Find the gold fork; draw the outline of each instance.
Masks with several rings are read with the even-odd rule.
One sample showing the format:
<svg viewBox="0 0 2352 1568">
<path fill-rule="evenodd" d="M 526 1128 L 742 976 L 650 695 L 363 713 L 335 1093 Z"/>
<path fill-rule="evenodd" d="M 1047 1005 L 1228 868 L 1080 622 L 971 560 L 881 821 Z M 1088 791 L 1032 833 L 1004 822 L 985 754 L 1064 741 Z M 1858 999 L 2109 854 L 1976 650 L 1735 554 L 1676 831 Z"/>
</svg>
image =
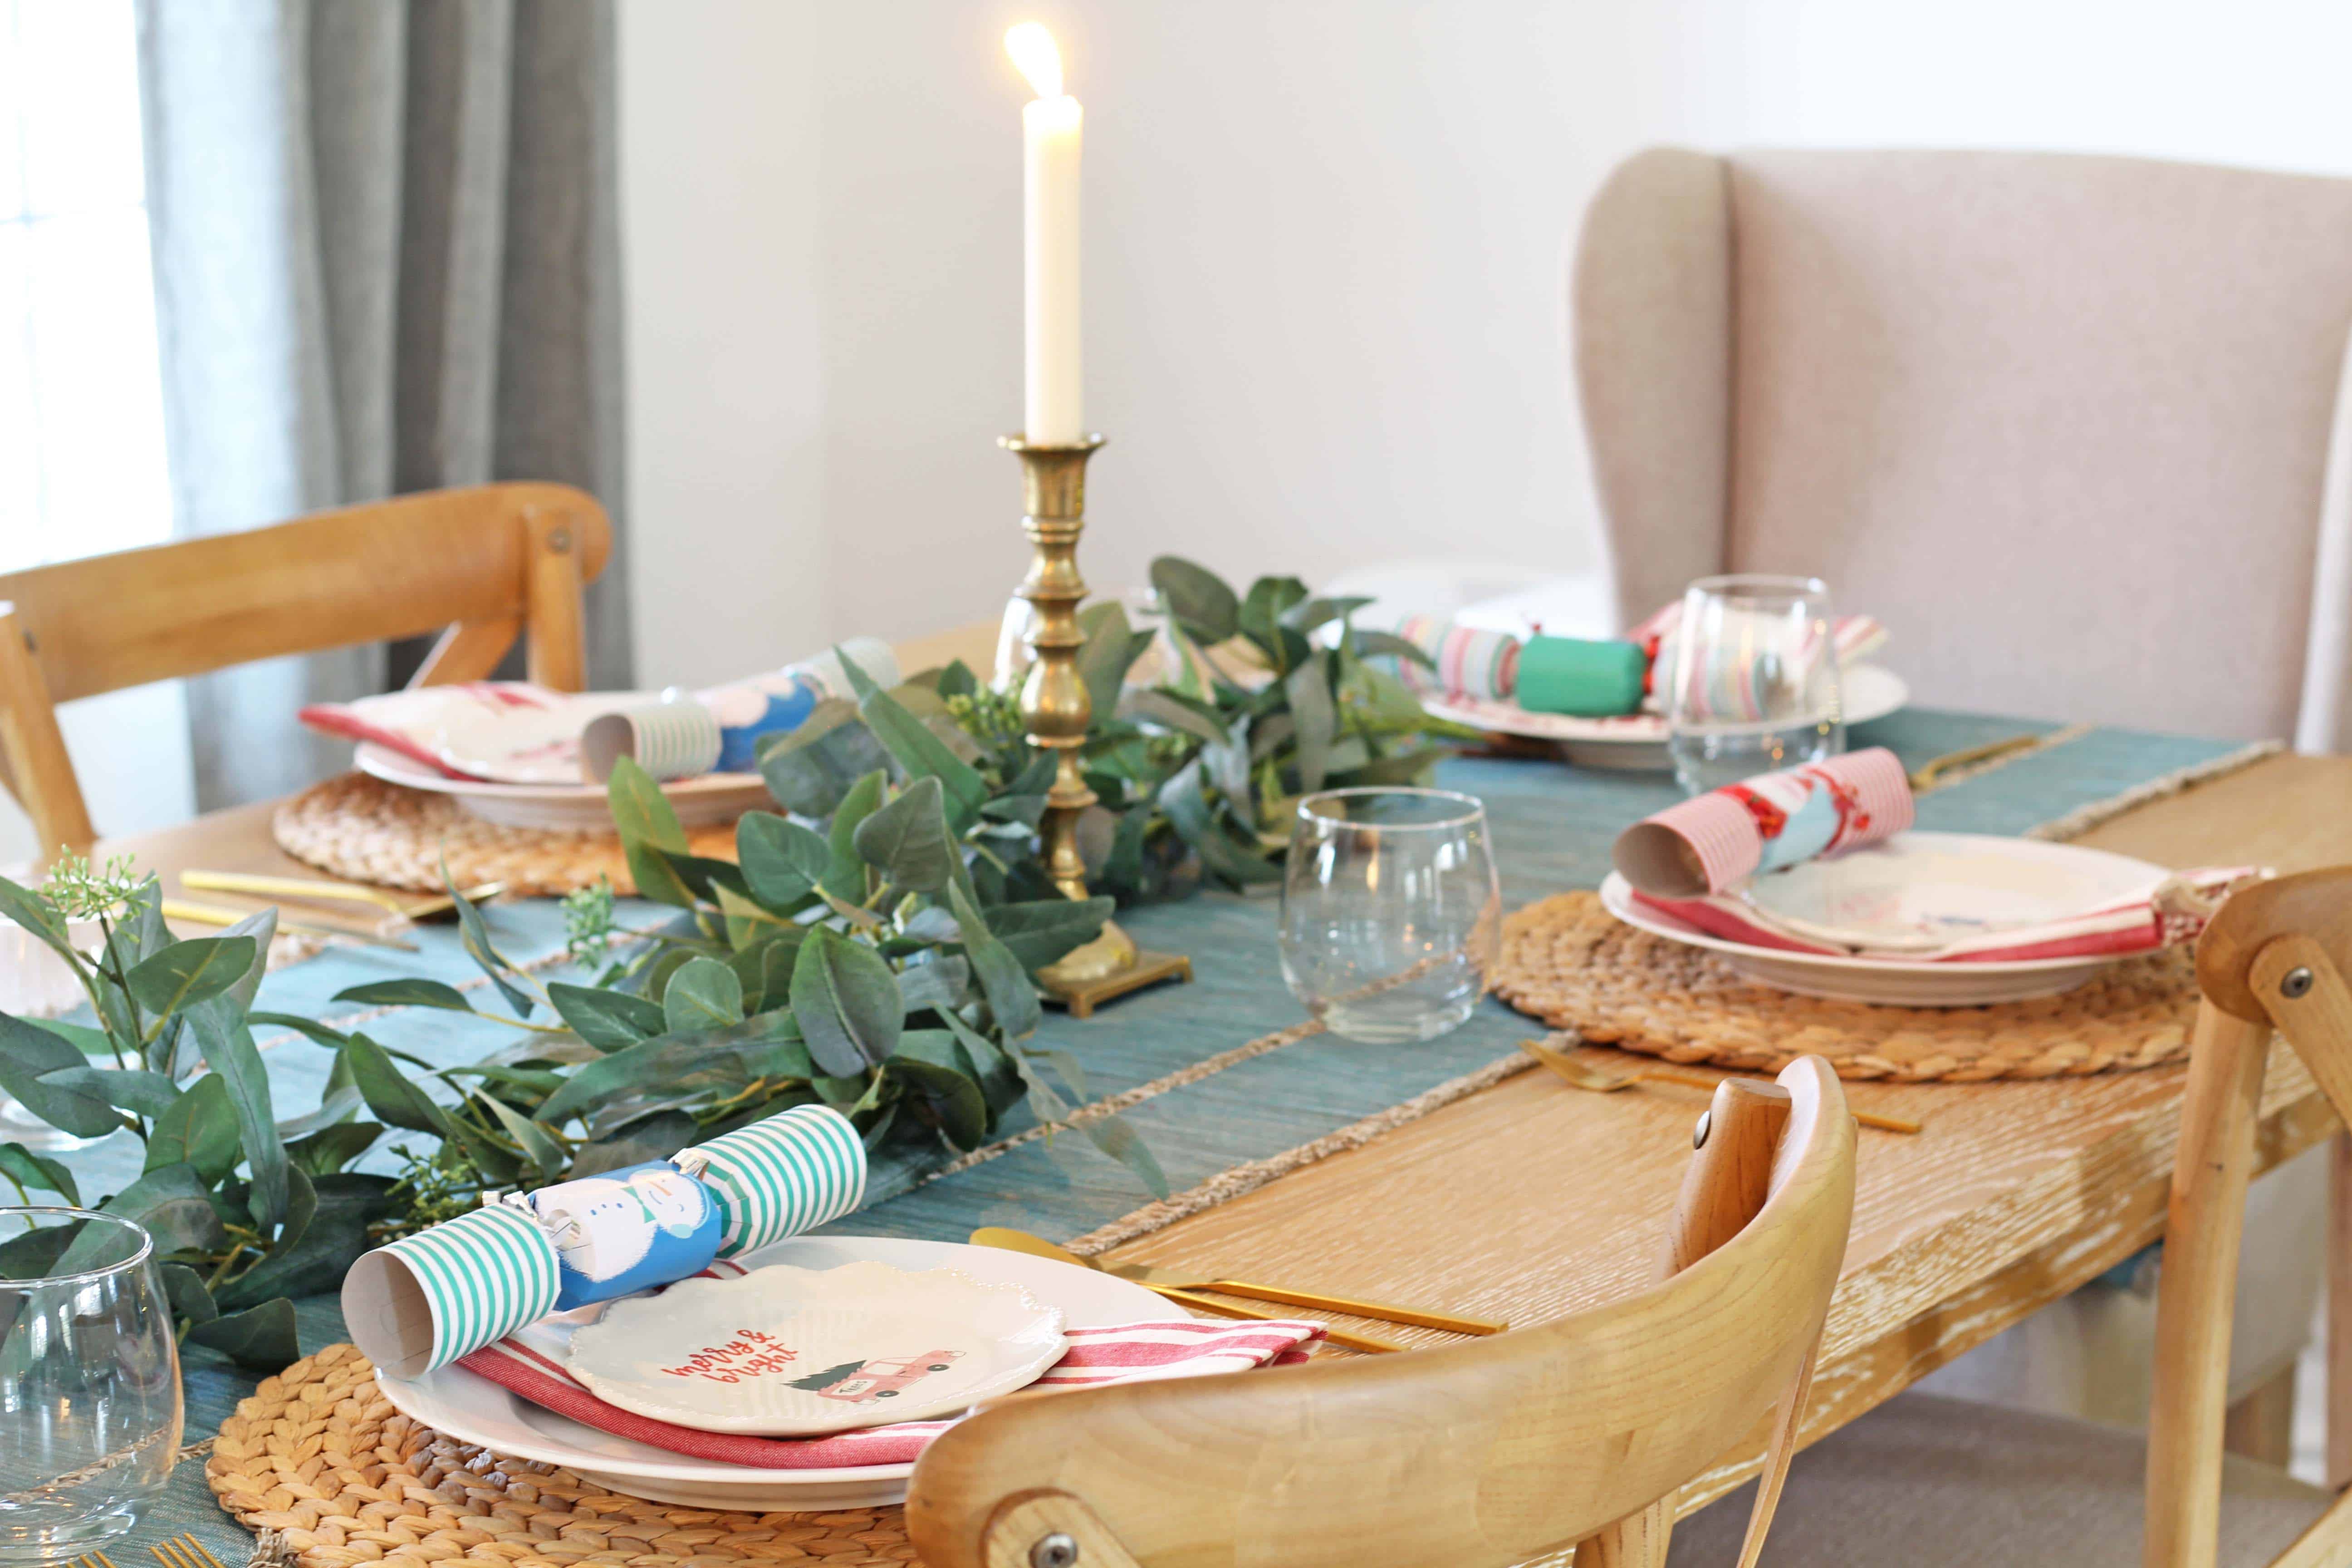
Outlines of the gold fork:
<svg viewBox="0 0 2352 1568">
<path fill-rule="evenodd" d="M 168 1568 L 225 1568 L 225 1564 L 190 1533 L 184 1533 L 150 1548 L 151 1552 Z"/>
<path fill-rule="evenodd" d="M 1712 1091 L 1717 1081 L 1696 1075 L 1654 1069 L 1614 1075 L 1588 1066 L 1533 1040 L 1520 1041 L 1521 1049 L 1573 1087 L 1592 1092 L 1608 1093 L 1636 1087 L 1644 1082 L 1670 1083 Z M 1894 1132 L 1916 1134 L 1922 1126 L 1916 1121 L 1853 1109 L 1851 1113 L 1859 1124 Z"/>
</svg>

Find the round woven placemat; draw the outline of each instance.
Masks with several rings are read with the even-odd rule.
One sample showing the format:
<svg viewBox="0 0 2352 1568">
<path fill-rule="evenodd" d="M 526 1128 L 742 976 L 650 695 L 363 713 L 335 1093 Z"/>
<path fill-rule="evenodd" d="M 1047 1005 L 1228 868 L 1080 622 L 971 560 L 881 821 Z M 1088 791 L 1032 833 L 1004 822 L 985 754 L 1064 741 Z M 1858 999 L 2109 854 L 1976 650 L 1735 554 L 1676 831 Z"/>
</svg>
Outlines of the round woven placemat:
<svg viewBox="0 0 2352 1568">
<path fill-rule="evenodd" d="M 2198 996 L 2190 949 L 2180 948 L 2117 963 L 2090 982 L 2062 995 L 1979 1007 L 1908 1008 L 1809 998 L 1757 984 L 1709 952 L 1643 932 L 1614 919 L 1589 890 L 1548 897 L 1507 918 L 1495 991 L 1514 1007 L 1592 1044 L 1612 1045 L 1682 1063 L 1772 1072 L 1802 1054 L 1822 1055 L 1843 1078 L 1912 1082 L 2032 1079 L 2151 1068 L 2183 1057 Z"/>
<path fill-rule="evenodd" d="M 508 1458 L 457 1441 L 399 1414 L 376 1385 L 372 1363 L 352 1343 L 334 1344 L 265 1380 L 224 1424 L 205 1468 L 207 1482 L 224 1508 L 251 1530 L 277 1530 L 305 1568 L 344 1568 L 362 1562 L 438 1563 L 453 1559 L 523 1568 L 593 1563 L 643 1568 L 733 1568 L 747 1563 L 823 1563 L 833 1568 L 876 1568 L 915 1562 L 898 1507 L 799 1513 L 729 1512 L 653 1502 L 611 1492 L 556 1467 Z"/>
<path fill-rule="evenodd" d="M 560 896 L 607 878 L 619 894 L 636 890 L 615 834 L 516 827 L 489 822 L 467 813 L 453 797 L 398 786 L 357 772 L 323 782 L 284 802 L 272 817 L 273 837 L 288 854 L 341 878 L 391 888 L 439 891 L 445 854 L 451 877 L 462 887 L 499 880 L 514 896 Z M 733 825 L 719 824 L 688 832 L 693 853 L 733 859 Z"/>
</svg>

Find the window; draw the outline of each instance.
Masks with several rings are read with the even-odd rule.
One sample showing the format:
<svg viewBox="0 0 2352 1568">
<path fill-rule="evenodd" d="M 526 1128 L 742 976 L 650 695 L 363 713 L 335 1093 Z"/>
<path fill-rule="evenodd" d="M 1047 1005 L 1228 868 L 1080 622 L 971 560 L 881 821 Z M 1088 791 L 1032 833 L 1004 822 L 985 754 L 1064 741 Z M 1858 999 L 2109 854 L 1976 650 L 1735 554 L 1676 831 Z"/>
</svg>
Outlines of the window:
<svg viewBox="0 0 2352 1568">
<path fill-rule="evenodd" d="M 0 0 L 0 571 L 160 542 L 170 534 L 171 514 L 144 187 L 132 0 Z"/>
</svg>

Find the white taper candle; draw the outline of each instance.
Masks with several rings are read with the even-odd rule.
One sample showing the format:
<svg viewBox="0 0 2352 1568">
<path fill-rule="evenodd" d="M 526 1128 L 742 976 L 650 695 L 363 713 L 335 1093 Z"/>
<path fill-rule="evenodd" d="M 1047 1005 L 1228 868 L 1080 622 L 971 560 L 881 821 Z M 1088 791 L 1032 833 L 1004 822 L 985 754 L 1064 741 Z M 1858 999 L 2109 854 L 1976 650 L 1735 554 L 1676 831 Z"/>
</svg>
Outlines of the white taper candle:
<svg viewBox="0 0 2352 1568">
<path fill-rule="evenodd" d="M 1063 93 L 1059 53 L 1045 27 L 1028 22 L 1008 31 L 1005 47 L 1039 96 L 1024 107 L 1024 437 L 1034 445 L 1072 445 L 1083 437 L 1080 296 L 1079 193 L 1083 115 L 1078 100 Z"/>
</svg>

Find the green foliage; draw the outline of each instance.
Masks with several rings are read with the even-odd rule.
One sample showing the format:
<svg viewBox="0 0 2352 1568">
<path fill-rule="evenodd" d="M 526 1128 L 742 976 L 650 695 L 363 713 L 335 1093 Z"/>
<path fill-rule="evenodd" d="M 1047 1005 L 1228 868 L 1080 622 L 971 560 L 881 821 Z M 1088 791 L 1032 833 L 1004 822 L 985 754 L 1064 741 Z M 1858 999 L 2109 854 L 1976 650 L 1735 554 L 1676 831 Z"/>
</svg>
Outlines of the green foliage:
<svg viewBox="0 0 2352 1568">
<path fill-rule="evenodd" d="M 1428 662 L 1418 648 L 1391 635 L 1354 630 L 1349 620 L 1366 600 L 1315 597 L 1297 578 L 1261 577 L 1241 595 L 1205 567 L 1165 555 L 1152 563 L 1150 578 L 1169 611 L 1175 667 L 1154 689 L 1127 692 L 1108 721 L 1100 706 L 1083 756 L 1087 782 L 1114 817 L 1108 855 L 1094 874 L 1097 887 L 1127 900 L 1175 891 L 1189 863 L 1219 882 L 1240 889 L 1276 880 L 1297 798 L 1315 790 L 1375 784 L 1423 784 L 1444 752 L 1437 739 L 1475 739 L 1475 732 L 1431 718 L 1399 679 L 1368 659 L 1399 658 Z M 1080 662 L 1104 656 L 1096 645 L 1124 635 L 1124 617 L 1098 627 Z"/>
<path fill-rule="evenodd" d="M 69 858 L 37 890 L 0 879 L 0 910 L 48 942 L 71 968 L 88 995 L 97 1027 L 0 1016 L 0 1087 L 45 1121 L 83 1137 L 129 1131 L 144 1143 L 142 1174 L 122 1191 L 97 1199 L 95 1207 L 142 1223 L 154 1237 L 173 1309 L 185 1337 L 257 1365 L 280 1365 L 296 1355 L 290 1295 L 330 1286 L 366 1246 L 370 1226 L 387 1216 L 389 1179 L 345 1173 L 381 1129 L 278 1124 L 249 1025 L 275 922 L 268 910 L 210 938 L 175 940 L 162 919 L 160 884 L 118 858 L 100 870 Z M 0 1174 L 21 1199 L 44 1190 L 75 1205 L 85 1201 L 66 1167 L 13 1144 L 0 1144 Z M 60 1250 L 46 1266 L 70 1267 L 98 1238 L 60 1235 Z M 79 949 L 68 935 L 75 921 L 95 922 L 99 940 Z M 336 1102 L 340 1078 L 330 1078 L 329 1102 Z"/>
</svg>

